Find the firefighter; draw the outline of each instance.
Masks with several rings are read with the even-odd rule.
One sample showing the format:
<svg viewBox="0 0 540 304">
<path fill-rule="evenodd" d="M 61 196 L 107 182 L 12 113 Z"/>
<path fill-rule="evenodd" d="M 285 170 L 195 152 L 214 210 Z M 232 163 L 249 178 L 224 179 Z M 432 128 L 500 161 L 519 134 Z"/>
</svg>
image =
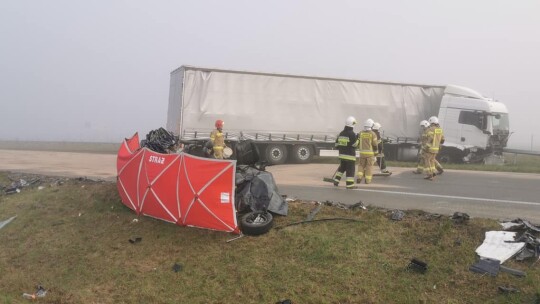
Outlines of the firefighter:
<svg viewBox="0 0 540 304">
<path fill-rule="evenodd" d="M 226 147 L 223 132 L 222 133 L 224 123 L 223 120 L 216 120 L 215 125 L 216 129 L 211 132 L 210 136 L 210 140 L 212 144 L 213 150 L 213 154 L 214 158 L 219 159 L 223 159 L 223 149 Z"/>
<path fill-rule="evenodd" d="M 436 156 L 440 149 L 440 145 L 444 143 L 444 136 L 443 131 L 438 122 L 438 118 L 435 116 L 431 116 L 428 121 L 430 124 L 426 131 L 426 144 L 424 150 L 423 156 L 424 160 L 424 168 L 426 172 L 426 176 L 425 179 L 430 180 L 434 180 L 436 168 L 435 161 Z"/>
<path fill-rule="evenodd" d="M 383 141 L 380 132 L 381 127 L 382 127 L 380 123 L 376 122 L 375 121 L 372 128 L 373 132 L 377 135 L 377 142 L 376 161 L 377 165 L 379 168 L 381 173 L 388 174 L 392 173 L 390 171 L 386 169 L 386 164 L 383 151 Z"/>
<path fill-rule="evenodd" d="M 412 173 L 417 174 L 422 174 L 424 170 L 424 166 L 423 151 L 427 142 L 427 132 L 426 132 L 430 125 L 428 121 L 423 119 L 420 123 L 420 136 L 418 140 L 419 144 L 420 142 L 420 147 L 418 152 L 418 156 L 417 169 Z M 439 175 L 443 174 L 444 170 L 441 164 L 435 159 L 435 167 L 437 171 L 437 175 Z"/>
<path fill-rule="evenodd" d="M 371 183 L 372 177 L 372 167 L 375 161 L 375 151 L 377 151 L 377 136 L 372 130 L 373 125 L 374 123 L 372 119 L 367 119 L 364 124 L 364 130 L 358 134 L 358 139 L 359 143 L 358 145 L 360 152 L 360 158 L 357 175 L 358 175 L 357 183 L 361 183 L 362 179 L 365 178 L 365 183 L 367 184 Z"/>
<path fill-rule="evenodd" d="M 429 127 L 429 122 L 426 120 L 422 120 L 420 123 L 420 135 L 418 141 L 420 145 L 418 152 L 418 156 L 417 169 L 412 173 L 418 174 L 422 174 L 424 169 L 424 155 L 425 146 L 427 138 L 427 130 Z"/>
<path fill-rule="evenodd" d="M 351 116 L 347 117 L 345 127 L 339 134 L 335 144 L 339 152 L 340 165 L 333 177 L 334 186 L 338 186 L 341 179 L 344 173 L 346 174 L 346 189 L 353 189 L 357 188 L 354 184 L 354 180 L 356 156 L 356 148 L 358 144 L 357 136 L 354 132 L 354 125 L 357 123 L 355 118 Z"/>
</svg>

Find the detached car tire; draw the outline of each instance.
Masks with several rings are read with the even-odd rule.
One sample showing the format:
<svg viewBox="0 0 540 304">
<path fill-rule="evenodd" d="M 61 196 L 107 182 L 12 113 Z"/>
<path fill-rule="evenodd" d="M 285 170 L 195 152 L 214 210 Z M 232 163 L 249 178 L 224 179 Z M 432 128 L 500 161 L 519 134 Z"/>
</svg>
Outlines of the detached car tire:
<svg viewBox="0 0 540 304">
<path fill-rule="evenodd" d="M 250 212 L 241 216 L 240 225 L 241 223 L 241 230 L 243 234 L 255 236 L 264 234 L 268 232 L 272 228 L 273 224 L 273 217 L 271 213 L 267 212 Z"/>
</svg>

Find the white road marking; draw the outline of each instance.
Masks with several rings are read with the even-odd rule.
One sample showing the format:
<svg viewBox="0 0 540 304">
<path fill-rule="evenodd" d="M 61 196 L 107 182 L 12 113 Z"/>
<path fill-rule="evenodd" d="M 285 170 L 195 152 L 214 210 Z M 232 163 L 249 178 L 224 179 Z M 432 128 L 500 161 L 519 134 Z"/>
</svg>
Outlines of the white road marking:
<svg viewBox="0 0 540 304">
<path fill-rule="evenodd" d="M 540 203 L 538 202 L 527 202 L 521 201 L 503 200 L 483 198 L 468 197 L 458 196 L 440 195 L 434 194 L 416 193 L 397 191 L 378 190 L 362 189 L 354 189 L 354 191 L 374 192 L 379 193 L 397 194 L 404 195 L 416 196 L 431 197 L 466 200 L 479 201 L 504 203 L 522 205 L 533 205 L 538 206 Z"/>
</svg>

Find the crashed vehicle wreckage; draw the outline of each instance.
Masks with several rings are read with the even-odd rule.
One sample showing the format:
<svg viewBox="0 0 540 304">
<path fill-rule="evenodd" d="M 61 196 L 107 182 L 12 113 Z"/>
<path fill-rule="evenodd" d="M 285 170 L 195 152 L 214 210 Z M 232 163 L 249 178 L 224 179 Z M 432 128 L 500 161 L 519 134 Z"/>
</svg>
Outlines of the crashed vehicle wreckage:
<svg viewBox="0 0 540 304">
<path fill-rule="evenodd" d="M 260 162 L 257 147 L 249 140 L 236 142 L 231 158 L 226 160 L 211 159 L 208 146 L 185 143 L 182 150 L 177 138 L 162 128 L 150 132 L 140 144 L 138 134 L 124 141 L 119 150 L 117 158 L 117 187 L 123 204 L 137 213 L 160 219 L 183 226 L 190 226 L 249 235 L 260 235 L 269 231 L 273 224 L 273 214 L 287 215 L 288 207 L 287 203 L 279 193 L 272 174 L 265 170 L 265 164 Z"/>
<path fill-rule="evenodd" d="M 540 259 L 540 238 L 537 237 L 540 232 L 540 227 L 536 226 L 525 220 L 519 219 L 509 222 L 503 222 L 500 224 L 504 227 L 504 231 L 487 231 L 485 234 L 485 241 L 475 250 L 479 257 L 478 261 L 474 264 L 470 266 L 469 270 L 473 272 L 495 276 L 500 272 L 506 272 L 518 277 L 526 277 L 526 272 L 517 269 L 513 269 L 503 265 L 508 259 L 513 258 L 517 261 L 533 260 L 529 266 L 531 269 Z M 503 287 L 498 287 L 504 292 L 509 292 Z"/>
</svg>

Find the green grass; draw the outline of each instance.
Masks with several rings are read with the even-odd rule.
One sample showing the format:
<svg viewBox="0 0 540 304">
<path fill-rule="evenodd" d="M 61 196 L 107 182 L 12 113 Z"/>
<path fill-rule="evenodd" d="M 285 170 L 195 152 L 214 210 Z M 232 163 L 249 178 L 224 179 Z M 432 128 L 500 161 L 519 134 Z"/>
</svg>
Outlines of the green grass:
<svg viewBox="0 0 540 304">
<path fill-rule="evenodd" d="M 505 154 L 505 164 L 501 165 L 468 164 L 442 164 L 445 169 L 467 170 L 482 171 L 509 172 L 534 173 L 540 173 L 540 156 L 528 155 Z M 401 162 L 389 161 L 386 166 L 393 167 L 416 167 L 416 163 L 406 162 Z"/>
<path fill-rule="evenodd" d="M 505 164 L 501 165 L 466 164 L 442 164 L 445 169 L 467 170 L 484 171 L 509 172 L 536 173 L 540 173 L 540 156 L 531 155 L 527 155 L 505 154 Z M 416 162 L 387 161 L 387 167 L 416 167 Z M 338 164 L 339 160 L 335 157 L 314 157 L 313 162 L 316 163 L 325 163 Z"/>
<path fill-rule="evenodd" d="M 317 222 L 277 229 L 258 237 L 246 237 L 227 243 L 234 236 L 226 233 L 179 226 L 142 216 L 135 222 L 136 214 L 121 204 L 115 184 L 74 179 L 58 183 L 56 179 L 43 177 L 40 184 L 46 188 L 38 191 L 37 185 L 23 189 L 22 193 L 0 196 L 0 221 L 17 214 L 15 220 L 0 230 L 0 303 L 24 303 L 22 292 L 33 292 L 36 284 L 41 284 L 49 290 L 47 296 L 38 301 L 44 303 L 272 303 L 289 298 L 294 303 L 532 303 L 540 289 L 540 265 L 528 269 L 529 262 L 508 261 L 507 266 L 528 272 L 526 278 L 517 278 L 505 273 L 492 277 L 471 273 L 467 268 L 477 260 L 475 249 L 483 242 L 485 231 L 501 229 L 495 220 L 473 219 L 467 224 L 455 224 L 447 217 L 436 218 L 419 211 L 408 211 L 403 221 L 396 222 L 389 219 L 390 211 L 370 207 L 366 210 L 344 210 L 325 205 L 314 219 L 340 217 L 358 220 Z M 289 203 L 289 217 L 276 217 L 275 228 L 303 220 L 316 205 L 299 201 Z M 412 257 L 428 262 L 429 270 L 424 274 L 408 271 L 406 267 Z M 497 286 L 509 285 L 520 289 L 518 294 L 506 295 L 498 293 Z M 141 243 L 131 244 L 127 240 L 134 235 L 142 237 Z M 171 270 L 175 262 L 184 267 L 177 274 Z M 0 186 L 10 182 L 3 172 L 0 176 Z"/>
<path fill-rule="evenodd" d="M 66 152 L 86 153 L 107 154 L 116 154 L 122 142 L 114 143 L 84 142 L 63 142 L 29 141 L 4 141 L 0 140 L 0 149 L 9 150 L 20 150 L 43 151 Z"/>
</svg>

